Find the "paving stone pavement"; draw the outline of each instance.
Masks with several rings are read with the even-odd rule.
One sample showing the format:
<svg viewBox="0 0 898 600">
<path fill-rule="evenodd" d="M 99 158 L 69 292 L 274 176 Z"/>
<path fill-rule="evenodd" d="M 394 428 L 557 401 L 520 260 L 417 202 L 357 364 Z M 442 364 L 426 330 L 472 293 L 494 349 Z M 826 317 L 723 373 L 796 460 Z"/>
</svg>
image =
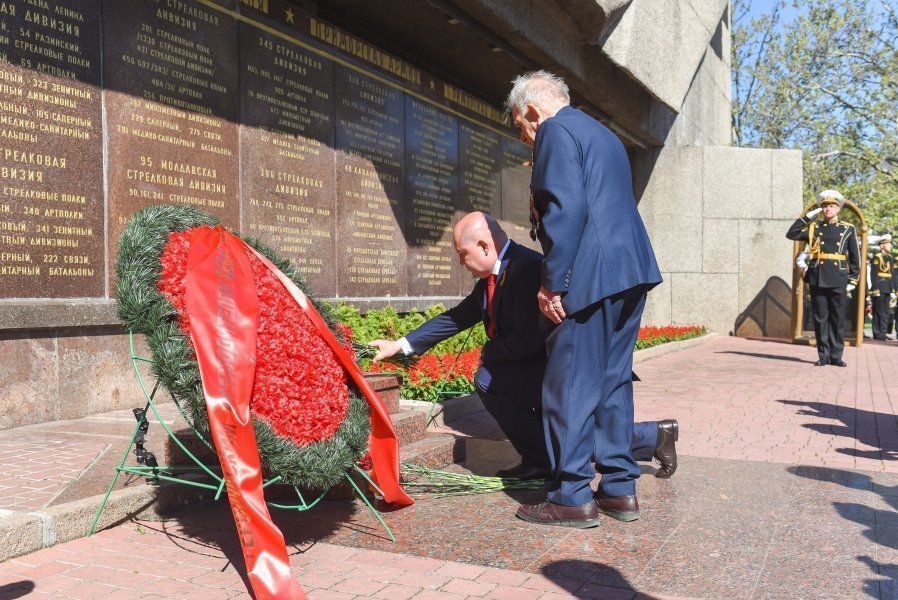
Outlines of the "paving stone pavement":
<svg viewBox="0 0 898 600">
<path fill-rule="evenodd" d="M 695 456 L 814 465 L 898 473 L 898 424 L 895 417 L 898 406 L 898 342 L 865 343 L 859 348 L 845 348 L 846 368 L 812 366 L 818 355 L 813 347 L 719 336 L 702 345 L 637 365 L 636 371 L 643 381 L 636 384 L 636 420 L 672 416 L 680 420 L 682 433 L 680 452 Z"/>
<path fill-rule="evenodd" d="M 36 436 L 27 439 L 20 437 L 0 438 L 0 460 L 3 476 L 0 480 L 0 509 L 16 511 L 31 510 L 47 506 L 70 482 L 74 480 L 110 446 L 103 440 L 52 439 L 41 439 Z"/>
<path fill-rule="evenodd" d="M 718 336 L 704 344 L 644 362 L 635 369 L 643 381 L 636 387 L 637 419 L 675 417 L 681 421 L 681 468 L 671 480 L 657 480 L 649 464 L 638 482 L 642 517 L 629 525 L 608 519 L 592 531 L 537 527 L 512 517 L 518 502 L 539 501 L 540 491 L 420 499 L 413 507 L 384 514 L 397 539 L 391 543 L 371 515 L 352 502 L 327 502 L 307 514 L 273 513 L 287 540 L 293 571 L 312 598 L 444 598 L 785 598 L 898 598 L 898 439 L 891 395 L 898 394 L 898 349 L 882 344 L 846 349 L 847 368 L 813 367 L 814 348 Z M 75 598 L 247 598 L 242 561 L 226 505 L 181 514 L 167 522 L 128 522 L 85 538 L 0 563 L 0 599 L 24 596 Z M 515 460 L 493 423 L 482 413 L 451 424 L 460 435 L 470 435 L 468 470 L 485 473 Z"/>
<path fill-rule="evenodd" d="M 50 422 L 0 431 L 0 511 L 27 512 L 105 492 L 114 471 L 128 445 L 136 423 L 135 418 L 130 410 L 120 410 L 75 420 Z M 170 424 L 176 420 L 177 411 L 173 403 L 159 405 L 160 415 Z M 147 448 L 161 456 L 164 451 L 161 435 L 150 436 Z M 131 485 L 142 485 L 144 481 L 123 476 L 116 485 L 117 489 Z"/>
</svg>

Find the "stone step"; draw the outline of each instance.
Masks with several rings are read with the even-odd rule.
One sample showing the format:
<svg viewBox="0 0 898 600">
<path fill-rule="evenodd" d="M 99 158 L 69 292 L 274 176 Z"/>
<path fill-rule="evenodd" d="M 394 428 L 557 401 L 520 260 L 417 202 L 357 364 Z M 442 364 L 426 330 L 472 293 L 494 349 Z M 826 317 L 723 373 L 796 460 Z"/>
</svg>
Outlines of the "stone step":
<svg viewBox="0 0 898 600">
<path fill-rule="evenodd" d="M 455 462 L 460 462 L 465 459 L 466 442 L 465 438 L 449 434 L 428 433 L 424 438 L 400 448 L 400 462 L 406 462 L 432 468 L 440 468 Z"/>
<path fill-rule="evenodd" d="M 397 375 L 386 373 L 366 373 L 365 378 L 378 395 L 390 414 L 400 412 L 400 400 L 401 380 Z"/>
<path fill-rule="evenodd" d="M 444 427 L 452 422 L 478 412 L 486 410 L 478 394 L 474 393 L 467 395 L 444 399 L 435 406 L 430 402 L 402 399 L 400 405 L 403 410 L 416 409 L 432 414 L 428 425 L 429 429 Z"/>
<path fill-rule="evenodd" d="M 426 433 L 426 412 L 414 409 L 408 409 L 390 414 L 401 447 L 418 441 L 424 438 Z M 179 440 L 187 449 L 204 463 L 217 464 L 217 458 L 194 434 L 192 430 L 185 427 L 174 430 Z M 165 449 L 162 456 L 156 456 L 160 464 L 179 465 L 190 464 L 189 458 L 181 448 L 158 427 L 154 431 L 154 438 L 164 437 Z"/>
<path fill-rule="evenodd" d="M 426 421 L 427 413 L 419 410 L 412 409 L 410 410 L 404 410 L 391 414 L 391 419 L 398 438 L 400 447 L 419 441 L 425 437 L 427 424 Z"/>
</svg>

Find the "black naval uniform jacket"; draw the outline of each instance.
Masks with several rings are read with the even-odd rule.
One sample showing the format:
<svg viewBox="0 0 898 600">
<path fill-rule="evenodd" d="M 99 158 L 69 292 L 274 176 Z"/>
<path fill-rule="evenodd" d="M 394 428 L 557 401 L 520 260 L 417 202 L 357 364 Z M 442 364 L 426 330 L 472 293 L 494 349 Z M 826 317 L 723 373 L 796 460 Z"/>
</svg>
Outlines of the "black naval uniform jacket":
<svg viewBox="0 0 898 600">
<path fill-rule="evenodd" d="M 841 222 L 830 224 L 817 220 L 808 221 L 804 216 L 795 221 L 786 234 L 787 239 L 808 242 L 808 269 L 803 279 L 810 285 L 821 288 L 839 288 L 844 291 L 849 283 L 857 285 L 859 273 L 859 250 L 856 232 L 853 225 Z"/>
<path fill-rule="evenodd" d="M 893 272 L 895 262 L 892 255 L 880 252 L 871 260 L 870 277 L 871 284 L 870 291 L 870 296 L 873 297 L 890 295 L 898 290 Z"/>
</svg>

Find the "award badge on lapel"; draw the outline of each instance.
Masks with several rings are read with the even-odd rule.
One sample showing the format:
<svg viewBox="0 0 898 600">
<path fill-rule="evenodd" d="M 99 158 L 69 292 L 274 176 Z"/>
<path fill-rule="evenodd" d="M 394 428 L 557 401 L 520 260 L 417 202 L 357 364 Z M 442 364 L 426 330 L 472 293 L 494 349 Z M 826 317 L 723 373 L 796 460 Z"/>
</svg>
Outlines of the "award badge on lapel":
<svg viewBox="0 0 898 600">
<path fill-rule="evenodd" d="M 507 277 L 507 268 L 506 268 L 498 282 L 498 287 L 502 287 L 504 284 Z"/>
</svg>

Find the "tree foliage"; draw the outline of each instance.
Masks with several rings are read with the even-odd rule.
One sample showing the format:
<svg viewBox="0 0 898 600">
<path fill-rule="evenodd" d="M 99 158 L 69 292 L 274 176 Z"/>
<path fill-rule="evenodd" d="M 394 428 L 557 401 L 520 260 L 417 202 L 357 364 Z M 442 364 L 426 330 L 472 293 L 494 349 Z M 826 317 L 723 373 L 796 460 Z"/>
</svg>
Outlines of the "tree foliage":
<svg viewBox="0 0 898 600">
<path fill-rule="evenodd" d="M 805 199 L 825 188 L 836 188 L 862 207 L 874 231 L 898 231 L 898 11 L 895 0 L 775 0 L 763 14 L 752 14 L 752 0 L 733 0 L 733 127 L 736 144 L 745 146 L 798 148 L 804 151 L 804 177 Z"/>
</svg>

